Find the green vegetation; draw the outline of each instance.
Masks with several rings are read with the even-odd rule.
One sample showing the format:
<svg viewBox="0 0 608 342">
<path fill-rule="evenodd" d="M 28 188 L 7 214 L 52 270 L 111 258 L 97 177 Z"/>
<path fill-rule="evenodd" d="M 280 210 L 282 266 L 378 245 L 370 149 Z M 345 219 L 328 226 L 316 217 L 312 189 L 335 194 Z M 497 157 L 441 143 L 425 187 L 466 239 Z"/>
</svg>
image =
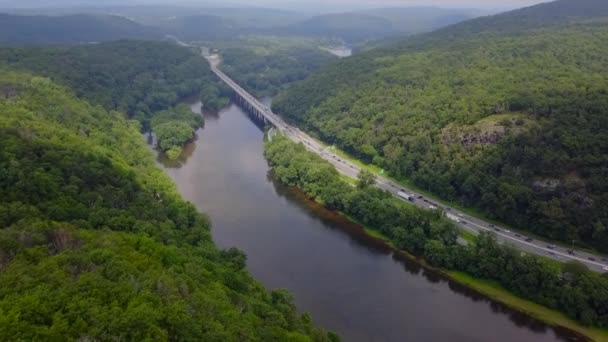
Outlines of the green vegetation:
<svg viewBox="0 0 608 342">
<path fill-rule="evenodd" d="M 213 111 L 218 111 L 229 104 L 232 91 L 228 86 L 223 83 L 217 84 L 211 83 L 207 83 L 202 86 L 200 94 L 201 101 L 203 104 L 203 108 Z"/>
<path fill-rule="evenodd" d="M 78 96 L 91 102 L 102 106 L 108 110 L 118 110 L 139 121 L 144 131 L 154 130 L 158 139 L 159 147 L 172 159 L 178 158 L 184 144 L 193 139 L 195 130 L 202 125 L 202 117 L 194 114 L 186 107 L 175 106 L 179 100 L 185 97 L 199 94 L 206 109 L 217 111 L 229 102 L 230 91 L 218 83 L 204 59 L 195 52 L 169 43 L 130 41 L 115 42 L 83 46 L 48 48 L 8 48 L 0 49 L 0 62 L 11 68 L 29 71 L 42 76 L 46 76 L 74 90 Z"/>
<path fill-rule="evenodd" d="M 222 62 L 221 69 L 243 87 L 257 96 L 270 96 L 275 95 L 282 89 L 293 82 L 301 80 L 322 66 L 338 60 L 338 58 L 330 53 L 321 49 L 324 44 L 331 44 L 331 40 L 299 37 L 253 36 L 243 36 L 236 40 L 224 42 L 214 42 L 209 44 L 221 51 Z"/>
<path fill-rule="evenodd" d="M 494 282 L 513 294 L 552 309 L 558 310 L 584 325 L 608 328 L 608 278 L 575 265 L 567 264 L 562 265 L 537 256 L 524 254 L 508 246 L 497 244 L 493 233 L 483 233 L 473 238 L 475 242 L 462 246 L 457 243 L 458 229 L 438 210 L 425 210 L 409 205 L 370 185 L 368 173 L 361 173 L 356 188 L 344 182 L 331 164 L 312 152 L 308 152 L 303 144 L 296 144 L 281 135 L 266 143 L 265 154 L 274 171 L 276 178 L 285 184 L 299 187 L 307 194 L 327 207 L 344 213 L 369 229 L 374 229 L 393 243 L 395 247 L 423 257 L 432 265 L 454 271 L 463 272 L 475 278 Z"/>
<path fill-rule="evenodd" d="M 68 91 L 48 79 L 3 70 L 0 74 L 0 220 L 0 340 L 81 340 L 326 341 L 338 340 L 336 336 L 313 327 L 309 316 L 297 314 L 290 294 L 284 290 L 267 291 L 245 271 L 246 256 L 236 249 L 218 250 L 211 241 L 208 219 L 180 198 L 168 177 L 154 166 L 154 160 L 141 136 L 139 123 L 75 97 Z M 163 112 L 156 119 L 161 124 L 162 118 L 169 120 L 173 112 Z"/>
<path fill-rule="evenodd" d="M 119 110 L 138 120 L 146 131 L 150 129 L 150 123 L 153 113 L 167 109 L 177 104 L 179 99 L 188 96 L 202 94 L 206 102 L 221 101 L 215 97 L 226 95 L 219 88 L 218 82 L 210 70 L 206 61 L 196 52 L 170 43 L 138 41 L 119 41 L 100 44 L 50 48 L 8 48 L 0 49 L 0 61 L 15 69 L 25 70 L 51 79 L 74 90 L 76 95 L 96 104 L 102 105 L 106 110 Z"/>
<path fill-rule="evenodd" d="M 473 20 L 428 34 L 417 36 L 386 48 L 368 51 L 326 67 L 290 88 L 272 104 L 274 110 L 327 143 L 334 144 L 357 158 L 385 169 L 393 178 L 410 180 L 416 187 L 427 190 L 444 199 L 477 210 L 486 217 L 538 235 L 572 244 L 608 251 L 608 129 L 608 2 L 595 0 L 562 0 L 497 16 Z"/>
<path fill-rule="evenodd" d="M 182 151 L 182 146 L 193 139 L 197 129 L 202 126 L 204 122 L 202 116 L 193 112 L 188 105 L 178 105 L 177 107 L 154 114 L 151 125 L 156 135 L 158 145 L 162 151 L 166 152 L 168 157 L 172 160 L 178 159 Z"/>
</svg>

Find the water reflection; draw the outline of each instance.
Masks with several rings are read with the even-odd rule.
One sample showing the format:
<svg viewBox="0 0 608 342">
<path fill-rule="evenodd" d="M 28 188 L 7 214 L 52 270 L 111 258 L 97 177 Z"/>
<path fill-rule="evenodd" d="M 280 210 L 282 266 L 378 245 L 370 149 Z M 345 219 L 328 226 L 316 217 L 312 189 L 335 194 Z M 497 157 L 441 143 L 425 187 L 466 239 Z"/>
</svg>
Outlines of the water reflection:
<svg viewBox="0 0 608 342">
<path fill-rule="evenodd" d="M 275 181 L 263 156 L 263 133 L 238 106 L 232 105 L 220 112 L 216 120 L 207 120 L 206 127 L 198 133 L 199 138 L 179 167 L 165 167 L 166 172 L 174 179 L 184 197 L 209 214 L 213 223 L 212 233 L 215 241 L 222 248 L 237 246 L 248 254 L 248 270 L 269 288 L 283 287 L 292 290 L 299 310 L 311 312 L 316 324 L 335 330 L 347 341 L 552 341 L 574 339 L 575 335 L 548 327 L 540 322 L 491 301 L 475 292 L 448 279 L 441 274 L 424 267 L 405 254 L 393 251 L 384 241 L 367 236 L 363 229 L 338 213 L 327 210 L 309 199 L 299 190 L 286 187 Z"/>
<path fill-rule="evenodd" d="M 274 186 L 277 195 L 286 198 L 302 209 L 320 219 L 326 227 L 330 227 L 344 233 L 346 237 L 366 248 L 373 253 L 392 255 L 393 260 L 403 265 L 403 270 L 412 275 L 421 275 L 432 284 L 447 283 L 452 291 L 468 298 L 475 302 L 488 303 L 493 313 L 508 315 L 510 320 L 518 327 L 527 328 L 536 333 L 544 334 L 551 330 L 563 341 L 585 341 L 585 338 L 565 329 L 549 327 L 544 323 L 525 314 L 514 310 L 503 304 L 489 299 L 478 292 L 450 279 L 440 273 L 425 267 L 420 263 L 415 261 L 413 257 L 402 252 L 396 251 L 385 242 L 379 239 L 367 235 L 361 226 L 352 222 L 338 212 L 328 210 L 310 199 L 300 190 L 296 188 L 288 188 L 279 183 L 272 175 L 269 170 L 267 178 Z"/>
</svg>

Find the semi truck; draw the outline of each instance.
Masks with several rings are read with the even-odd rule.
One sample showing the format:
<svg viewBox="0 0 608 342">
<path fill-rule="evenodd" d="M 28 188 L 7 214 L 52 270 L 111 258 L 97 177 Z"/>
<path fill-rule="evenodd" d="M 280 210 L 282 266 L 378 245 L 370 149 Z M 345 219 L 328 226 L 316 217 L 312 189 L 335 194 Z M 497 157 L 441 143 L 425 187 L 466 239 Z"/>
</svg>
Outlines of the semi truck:
<svg viewBox="0 0 608 342">
<path fill-rule="evenodd" d="M 399 197 L 408 201 L 412 201 L 414 200 L 414 196 L 410 194 L 408 194 L 402 191 L 399 191 L 398 194 Z"/>
</svg>

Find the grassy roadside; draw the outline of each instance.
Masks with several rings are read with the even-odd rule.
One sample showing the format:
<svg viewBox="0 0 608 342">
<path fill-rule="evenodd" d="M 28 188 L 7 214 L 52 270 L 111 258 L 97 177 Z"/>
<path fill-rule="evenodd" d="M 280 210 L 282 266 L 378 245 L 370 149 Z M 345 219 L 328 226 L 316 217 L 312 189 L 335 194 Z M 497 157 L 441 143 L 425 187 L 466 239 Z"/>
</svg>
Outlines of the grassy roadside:
<svg viewBox="0 0 608 342">
<path fill-rule="evenodd" d="M 381 174 L 385 178 L 404 187 L 411 189 L 423 195 L 427 198 L 455 209 L 468 215 L 495 225 L 503 227 L 512 231 L 517 232 L 538 240 L 553 244 L 565 249 L 570 249 L 572 246 L 559 241 L 552 240 L 529 231 L 522 230 L 499 221 L 489 218 L 478 210 L 468 207 L 464 207 L 457 203 L 444 200 L 429 192 L 416 186 L 410 179 L 398 179 L 391 177 L 388 172 L 380 172 L 384 169 L 372 164 L 366 164 L 356 158 L 348 153 L 334 146 L 331 146 L 313 136 L 312 138 L 317 142 L 326 148 L 330 148 L 333 153 L 350 162 L 377 175 Z M 576 245 L 575 249 L 604 257 L 608 257 L 607 255 L 595 250 Z M 462 237 L 467 241 L 467 232 L 463 231 Z"/>
<path fill-rule="evenodd" d="M 474 243 L 477 236 L 472 233 L 463 229 L 459 231 L 460 238 L 461 237 L 466 241 L 470 243 Z"/>
</svg>

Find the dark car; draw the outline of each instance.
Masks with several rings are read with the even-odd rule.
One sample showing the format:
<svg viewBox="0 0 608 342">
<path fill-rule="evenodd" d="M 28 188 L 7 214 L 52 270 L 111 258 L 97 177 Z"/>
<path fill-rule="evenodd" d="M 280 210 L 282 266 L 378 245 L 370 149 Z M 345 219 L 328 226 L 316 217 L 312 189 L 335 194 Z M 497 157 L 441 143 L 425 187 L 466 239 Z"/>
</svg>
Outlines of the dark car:
<svg viewBox="0 0 608 342">
<path fill-rule="evenodd" d="M 532 238 L 528 238 L 524 241 L 528 242 L 532 242 L 534 240 Z"/>
<path fill-rule="evenodd" d="M 418 195 L 417 197 L 418 199 L 422 199 L 424 197 L 422 195 Z"/>
<path fill-rule="evenodd" d="M 521 237 L 521 235 L 517 234 L 514 235 L 517 237 Z"/>
<path fill-rule="evenodd" d="M 489 227 L 494 228 L 495 226 L 496 225 L 490 224 Z"/>
<path fill-rule="evenodd" d="M 451 211 L 451 208 L 450 207 L 446 207 L 445 210 L 447 211 Z"/>
<path fill-rule="evenodd" d="M 593 257 L 588 257 L 588 260 L 592 261 L 596 261 L 597 260 Z"/>
<path fill-rule="evenodd" d="M 554 249 L 557 247 L 554 245 L 547 245 L 547 248 L 550 249 Z"/>
<path fill-rule="evenodd" d="M 574 255 L 575 254 L 573 250 L 567 250 L 567 253 L 570 255 Z"/>
<path fill-rule="evenodd" d="M 495 230 L 493 231 L 500 232 L 500 229 L 496 228 L 493 229 Z"/>
</svg>

